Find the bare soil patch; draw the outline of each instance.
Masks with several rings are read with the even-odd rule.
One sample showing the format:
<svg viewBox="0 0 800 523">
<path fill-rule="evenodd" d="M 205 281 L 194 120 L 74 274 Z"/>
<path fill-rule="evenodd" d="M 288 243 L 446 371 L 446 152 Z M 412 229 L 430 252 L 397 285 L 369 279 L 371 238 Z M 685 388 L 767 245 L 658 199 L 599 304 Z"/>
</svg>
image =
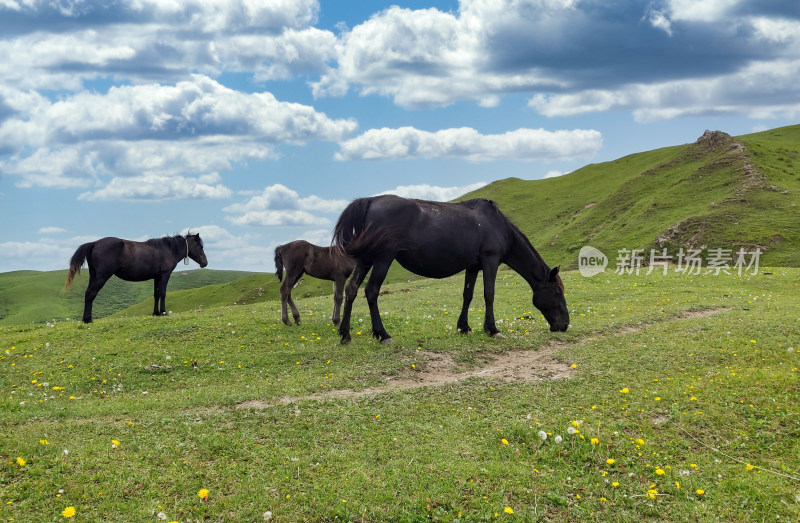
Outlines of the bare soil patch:
<svg viewBox="0 0 800 523">
<path fill-rule="evenodd" d="M 621 336 L 637 332 L 653 324 L 642 322 L 636 325 L 627 326 L 613 333 L 588 337 L 573 343 L 554 341 L 543 345 L 537 350 L 511 350 L 494 358 L 479 368 L 463 371 L 458 371 L 458 366 L 450 354 L 421 350 L 415 352 L 424 362 L 416 372 L 399 376 L 387 377 L 385 385 L 358 390 L 344 389 L 323 392 L 306 396 L 285 396 L 275 401 L 251 400 L 238 404 L 236 408 L 247 408 L 262 409 L 277 405 L 286 405 L 309 399 L 320 400 L 350 398 L 356 399 L 381 393 L 426 387 L 432 387 L 456 383 L 473 378 L 488 378 L 510 382 L 532 382 L 571 378 L 577 370 L 566 363 L 556 360 L 554 354 L 570 345 L 580 345 L 608 337 Z M 686 311 L 679 316 L 668 321 L 704 318 L 728 310 L 726 307 L 700 310 Z"/>
</svg>

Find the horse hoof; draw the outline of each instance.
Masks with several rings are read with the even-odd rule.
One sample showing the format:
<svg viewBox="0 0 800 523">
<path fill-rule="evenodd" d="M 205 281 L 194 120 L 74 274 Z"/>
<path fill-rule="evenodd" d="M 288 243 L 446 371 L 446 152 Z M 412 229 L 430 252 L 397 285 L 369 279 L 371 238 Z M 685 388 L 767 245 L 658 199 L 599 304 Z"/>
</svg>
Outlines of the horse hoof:
<svg viewBox="0 0 800 523">
<path fill-rule="evenodd" d="M 498 332 L 490 336 L 494 339 L 504 339 L 505 337 L 502 333 Z"/>
<path fill-rule="evenodd" d="M 391 345 L 395 344 L 394 340 L 390 337 L 388 338 L 382 339 L 380 343 L 384 345 Z"/>
</svg>

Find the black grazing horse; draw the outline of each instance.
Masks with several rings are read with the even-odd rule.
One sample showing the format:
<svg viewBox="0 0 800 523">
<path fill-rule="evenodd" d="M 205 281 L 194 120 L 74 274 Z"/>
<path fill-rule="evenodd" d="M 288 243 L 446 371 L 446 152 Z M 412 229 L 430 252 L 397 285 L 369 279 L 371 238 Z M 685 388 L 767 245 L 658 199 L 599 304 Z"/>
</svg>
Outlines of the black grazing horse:
<svg viewBox="0 0 800 523">
<path fill-rule="evenodd" d="M 292 325 L 287 313 L 287 301 L 290 306 L 296 324 L 300 325 L 300 314 L 291 298 L 291 290 L 304 273 L 316 278 L 334 281 L 334 306 L 331 319 L 334 325 L 339 325 L 340 319 L 340 312 L 345 283 L 355 267 L 355 261 L 344 254 L 338 249 L 331 247 L 320 247 L 303 240 L 296 240 L 275 248 L 275 257 L 276 275 L 282 282 L 280 289 L 282 320 L 288 326 Z M 283 279 L 284 266 L 286 270 L 286 278 Z"/>
<path fill-rule="evenodd" d="M 556 268 L 550 269 L 526 237 L 498 208 L 495 202 L 484 199 L 474 199 L 459 203 L 444 203 L 402 198 L 391 194 L 354 200 L 342 213 L 334 229 L 333 244 L 341 247 L 358 263 L 347 286 L 343 316 L 339 331 L 343 345 L 350 342 L 350 322 L 352 305 L 360 286 L 368 271 L 372 269 L 365 291 L 372 323 L 373 335 L 384 343 L 394 343 L 382 324 L 377 304 L 380 287 L 393 260 L 397 260 L 407 270 L 426 277 L 444 278 L 466 270 L 462 309 L 456 325 L 461 333 L 471 332 L 467 316 L 478 272 L 483 271 L 485 314 L 483 329 L 489 336 L 500 336 L 495 324 L 493 309 L 496 273 L 500 264 L 505 263 L 521 275 L 533 289 L 533 303 L 548 321 L 551 331 L 566 331 L 569 319 L 563 284 Z"/>
<path fill-rule="evenodd" d="M 79 273 L 85 260 L 88 264 L 90 276 L 89 282 L 85 295 L 83 322 L 88 323 L 92 322 L 92 303 L 100 290 L 112 275 L 128 281 L 137 281 L 154 280 L 154 305 L 153 316 L 166 314 L 165 299 L 167 284 L 172 272 L 180 260 L 184 259 L 187 264 L 189 257 L 203 267 L 207 267 L 207 260 L 199 234 L 187 234 L 148 240 L 144 242 L 139 242 L 112 237 L 108 237 L 81 245 L 72 256 L 65 289 L 70 287 L 75 275 Z"/>
</svg>

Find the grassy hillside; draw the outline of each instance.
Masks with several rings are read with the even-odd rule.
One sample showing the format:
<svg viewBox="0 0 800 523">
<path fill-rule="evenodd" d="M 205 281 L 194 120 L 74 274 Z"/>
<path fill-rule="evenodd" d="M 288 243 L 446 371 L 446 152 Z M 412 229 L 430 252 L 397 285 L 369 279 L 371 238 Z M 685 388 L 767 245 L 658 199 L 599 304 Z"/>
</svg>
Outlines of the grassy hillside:
<svg viewBox="0 0 800 523">
<path fill-rule="evenodd" d="M 54 325 L 0 326 L 0 520 L 6 521 L 63 521 L 62 512 L 73 506 L 76 521 L 410 521 L 797 521 L 800 442 L 800 323 L 797 296 L 800 269 L 779 268 L 749 276 L 605 275 L 587 278 L 564 272 L 573 326 L 565 333 L 552 333 L 531 305 L 528 284 L 509 269 L 499 272 L 495 310 L 505 339 L 491 339 L 482 333 L 481 279 L 471 311 L 472 335 L 454 333 L 462 288 L 462 277 L 387 285 L 380 304 L 384 322 L 398 344 L 384 347 L 369 336 L 369 317 L 364 298 L 355 301 L 353 343 L 343 347 L 328 318 L 330 297 L 308 298 L 305 324 L 289 328 L 277 322 L 277 302 L 199 310 L 166 317 L 104 318 L 90 325 L 64 321 Z"/>
<path fill-rule="evenodd" d="M 675 256 L 680 248 L 762 249 L 761 265 L 800 266 L 800 236 L 797 225 L 800 221 L 800 125 L 733 138 L 723 133 L 707 133 L 695 143 L 631 155 L 612 162 L 590 165 L 564 176 L 542 180 L 528 181 L 512 178 L 498 181 L 461 198 L 483 197 L 496 200 L 500 206 L 530 238 L 551 265 L 577 266 L 577 252 L 583 245 L 590 245 L 604 251 L 613 267 L 619 249 L 642 249 L 649 256 L 650 249 L 667 249 L 668 254 Z"/>
<path fill-rule="evenodd" d="M 71 289 L 65 293 L 63 288 L 67 275 L 67 270 L 41 272 L 37 271 L 17 271 L 0 274 L 0 325 L 19 324 L 69 318 L 78 319 L 82 316 L 85 290 L 88 283 L 88 270 L 84 270 L 76 278 Z M 106 284 L 94 302 L 93 317 L 98 318 L 107 316 L 149 298 L 149 312 L 152 312 L 153 282 L 128 282 L 112 277 Z M 249 272 L 209 270 L 176 271 L 170 279 L 167 298 L 169 304 L 173 291 L 229 282 L 253 274 Z"/>
</svg>

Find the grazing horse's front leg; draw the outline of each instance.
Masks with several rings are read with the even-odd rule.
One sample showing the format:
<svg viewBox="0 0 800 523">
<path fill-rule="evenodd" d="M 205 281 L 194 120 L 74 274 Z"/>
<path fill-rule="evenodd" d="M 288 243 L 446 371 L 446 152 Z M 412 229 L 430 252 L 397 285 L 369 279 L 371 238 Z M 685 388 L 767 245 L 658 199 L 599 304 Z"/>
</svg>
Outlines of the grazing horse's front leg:
<svg viewBox="0 0 800 523">
<path fill-rule="evenodd" d="M 161 315 L 159 308 L 159 304 L 160 300 L 162 303 L 161 307 L 164 308 L 162 293 L 165 293 L 165 289 L 166 285 L 162 285 L 163 274 L 159 274 L 154 277 L 154 303 L 153 316 L 157 316 Z"/>
<path fill-rule="evenodd" d="M 370 312 L 373 336 L 383 344 L 393 344 L 394 342 L 385 329 L 383 325 L 377 303 L 380 292 L 380 288 L 386 276 L 391 265 L 392 259 L 386 261 L 381 261 L 373 265 L 372 272 L 365 288 L 365 293 Z"/>
<path fill-rule="evenodd" d="M 370 267 L 358 264 L 354 270 L 351 277 L 346 286 L 345 291 L 344 309 L 343 310 L 341 322 L 339 326 L 339 333 L 341 337 L 341 344 L 348 344 L 351 342 L 350 327 L 351 314 L 353 302 L 357 295 L 358 289 L 363 281 Z"/>
<path fill-rule="evenodd" d="M 493 304 L 495 289 L 495 284 L 498 263 L 489 263 L 484 265 L 483 270 L 484 294 L 486 313 L 483 328 L 484 332 L 491 337 L 503 337 L 499 330 L 496 328 L 493 309 Z"/>
<path fill-rule="evenodd" d="M 463 303 L 461 313 L 458 319 L 457 328 L 460 333 L 470 333 L 472 330 L 468 323 L 468 310 L 473 296 L 475 284 L 477 279 L 478 269 L 467 269 L 465 273 L 465 283 L 463 293 Z"/>
</svg>

